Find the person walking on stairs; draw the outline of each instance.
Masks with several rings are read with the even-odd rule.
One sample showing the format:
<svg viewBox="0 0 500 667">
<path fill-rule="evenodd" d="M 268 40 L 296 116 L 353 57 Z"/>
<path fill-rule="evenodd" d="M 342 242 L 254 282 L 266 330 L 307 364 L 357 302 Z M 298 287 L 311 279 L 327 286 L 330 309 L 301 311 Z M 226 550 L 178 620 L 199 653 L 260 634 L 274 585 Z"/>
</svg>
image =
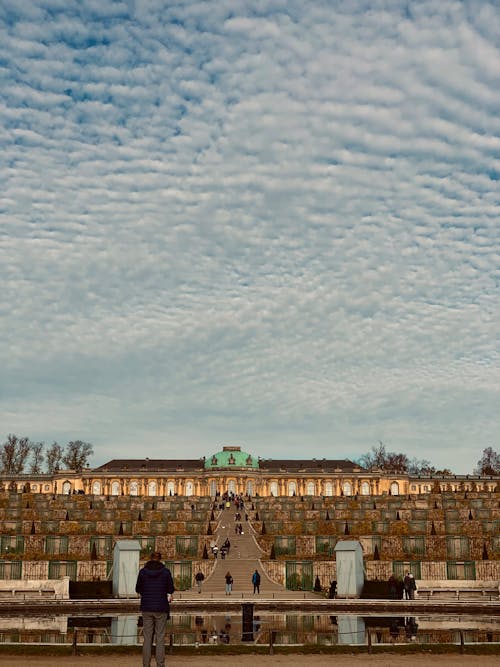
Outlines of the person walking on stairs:
<svg viewBox="0 0 500 667">
<path fill-rule="evenodd" d="M 255 595 L 256 591 L 259 595 L 260 593 L 260 587 L 261 577 L 257 569 L 256 569 L 253 574 L 252 576 L 253 592 Z"/>
<path fill-rule="evenodd" d="M 197 585 L 198 591 L 201 595 L 202 589 L 202 583 L 204 579 L 204 574 L 200 571 L 199 570 L 195 576 L 195 580 Z"/>
<path fill-rule="evenodd" d="M 233 578 L 230 573 L 229 571 L 228 571 L 225 576 L 225 589 L 226 595 L 231 595 L 233 582 Z"/>
</svg>

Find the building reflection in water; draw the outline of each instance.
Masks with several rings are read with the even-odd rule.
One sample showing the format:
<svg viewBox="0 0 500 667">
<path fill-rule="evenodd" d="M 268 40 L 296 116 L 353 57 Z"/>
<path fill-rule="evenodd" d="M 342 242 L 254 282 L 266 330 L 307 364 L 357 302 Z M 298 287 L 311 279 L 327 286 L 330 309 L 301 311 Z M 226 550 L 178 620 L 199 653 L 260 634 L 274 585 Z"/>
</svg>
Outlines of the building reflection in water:
<svg viewBox="0 0 500 667">
<path fill-rule="evenodd" d="M 321 613 L 315 614 L 291 613 L 279 614 L 260 611 L 253 614 L 251 640 L 255 644 L 269 644 L 271 638 L 275 645 L 313 644 L 326 645 L 367 645 L 369 632 L 372 644 L 411 643 L 460 643 L 462 637 L 465 642 L 500 642 L 500 628 L 496 617 L 441 616 L 433 615 L 414 617 L 363 617 L 350 614 L 333 615 Z M 27 616 L 16 618 L 0 617 L 0 643 L 38 643 L 71 644 L 76 636 L 77 644 L 105 644 L 138 645 L 142 643 L 142 618 L 137 615 L 95 616 L 54 616 L 48 617 Z M 167 628 L 168 640 L 175 645 L 196 645 L 215 643 L 243 643 L 242 613 L 229 615 L 220 614 L 173 614 Z"/>
<path fill-rule="evenodd" d="M 365 624 L 363 617 L 351 615 L 343 614 L 337 616 L 337 628 L 338 644 L 344 645 L 347 644 L 363 645 L 366 643 Z"/>
</svg>

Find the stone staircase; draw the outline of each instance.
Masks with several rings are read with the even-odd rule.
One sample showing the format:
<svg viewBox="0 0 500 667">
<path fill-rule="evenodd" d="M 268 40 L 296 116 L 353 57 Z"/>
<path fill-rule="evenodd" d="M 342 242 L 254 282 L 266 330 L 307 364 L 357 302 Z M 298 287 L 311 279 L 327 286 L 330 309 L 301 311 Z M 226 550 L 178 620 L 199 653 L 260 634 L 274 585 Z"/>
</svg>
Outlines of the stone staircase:
<svg viewBox="0 0 500 667">
<path fill-rule="evenodd" d="M 253 594 L 252 574 L 257 569 L 261 576 L 261 584 L 260 588 L 261 594 L 267 595 L 273 592 L 284 592 L 284 588 L 267 578 L 259 562 L 262 553 L 255 540 L 253 532 L 249 522 L 245 521 L 245 511 L 240 512 L 242 517 L 241 522 L 243 529 L 243 534 L 236 534 L 235 530 L 236 522 L 234 518 L 237 510 L 232 506 L 221 511 L 218 517 L 218 527 L 213 539 L 219 548 L 228 537 L 231 544 L 230 553 L 223 559 L 218 555 L 215 569 L 211 576 L 203 582 L 203 592 L 225 595 L 225 575 L 229 571 L 233 578 L 233 591 L 232 595 Z"/>
</svg>

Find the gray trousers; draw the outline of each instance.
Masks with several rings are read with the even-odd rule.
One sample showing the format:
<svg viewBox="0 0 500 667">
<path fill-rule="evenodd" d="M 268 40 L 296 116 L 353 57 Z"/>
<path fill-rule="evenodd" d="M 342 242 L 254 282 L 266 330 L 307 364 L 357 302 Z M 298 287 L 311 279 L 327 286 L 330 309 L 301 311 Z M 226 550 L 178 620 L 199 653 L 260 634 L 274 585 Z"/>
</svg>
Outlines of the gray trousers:
<svg viewBox="0 0 500 667">
<path fill-rule="evenodd" d="M 143 623 L 143 667 L 150 667 L 151 661 L 153 640 L 153 636 L 155 637 L 156 647 L 156 652 L 155 654 L 157 667 L 165 667 L 165 635 L 168 616 L 166 612 L 152 612 L 142 611 Z"/>
</svg>

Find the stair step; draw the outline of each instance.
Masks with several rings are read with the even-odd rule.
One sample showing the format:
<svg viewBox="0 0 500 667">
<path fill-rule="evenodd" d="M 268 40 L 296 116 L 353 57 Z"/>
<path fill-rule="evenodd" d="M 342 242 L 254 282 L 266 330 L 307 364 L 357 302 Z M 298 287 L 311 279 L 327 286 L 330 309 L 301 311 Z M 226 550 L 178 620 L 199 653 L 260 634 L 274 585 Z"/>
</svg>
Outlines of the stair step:
<svg viewBox="0 0 500 667">
<path fill-rule="evenodd" d="M 234 534 L 234 516 L 236 512 L 234 509 L 224 509 L 217 517 L 217 528 L 214 533 L 213 541 L 220 547 L 228 537 L 231 544 L 229 554 L 223 559 L 219 555 L 216 561 L 216 566 L 212 575 L 203 582 L 203 592 L 225 592 L 225 575 L 229 571 L 234 579 L 233 588 L 234 593 L 253 593 L 253 586 L 251 579 L 253 572 L 257 569 L 261 575 L 261 591 L 285 591 L 284 587 L 279 585 L 267 578 L 260 566 L 259 560 L 263 555 L 254 538 L 254 534 L 249 523 L 243 520 L 239 522 L 243 528 L 243 534 Z M 241 512 L 243 518 L 245 513 Z"/>
</svg>

